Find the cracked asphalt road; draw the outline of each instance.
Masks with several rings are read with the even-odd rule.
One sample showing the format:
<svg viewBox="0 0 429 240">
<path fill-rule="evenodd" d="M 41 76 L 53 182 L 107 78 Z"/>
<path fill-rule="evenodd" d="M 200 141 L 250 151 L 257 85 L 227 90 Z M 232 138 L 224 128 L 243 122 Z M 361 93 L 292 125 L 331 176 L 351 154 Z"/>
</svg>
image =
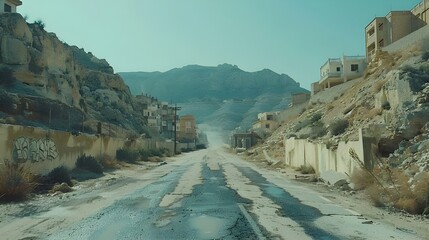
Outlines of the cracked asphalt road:
<svg viewBox="0 0 429 240">
<path fill-rule="evenodd" d="M 128 178 L 118 184 L 118 189 L 113 189 L 114 185 L 94 192 L 88 191 L 77 199 L 72 199 L 43 212 L 27 217 L 23 223 L 36 222 L 22 229 L 22 235 L 18 234 L 6 239 L 147 239 L 387 239 L 418 239 L 415 235 L 401 231 L 392 226 L 380 223 L 364 224 L 362 216 L 354 211 L 336 205 L 317 193 L 271 172 L 257 167 L 219 149 L 210 149 L 180 155 L 168 164 L 151 170 L 136 178 Z M 0 233 L 22 224 L 18 220 L 13 224 L 0 227 Z M 135 185 L 127 191 L 119 190 L 128 183 Z M 76 218 L 74 213 L 86 211 L 84 217 Z"/>
</svg>

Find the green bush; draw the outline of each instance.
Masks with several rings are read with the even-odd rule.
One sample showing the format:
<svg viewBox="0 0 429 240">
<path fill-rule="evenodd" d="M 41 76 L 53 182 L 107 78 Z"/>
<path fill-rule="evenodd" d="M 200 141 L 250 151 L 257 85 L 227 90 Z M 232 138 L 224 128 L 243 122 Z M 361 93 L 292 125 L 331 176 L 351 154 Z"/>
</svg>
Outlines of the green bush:
<svg viewBox="0 0 429 240">
<path fill-rule="evenodd" d="M 45 184 L 46 183 L 54 184 L 58 183 L 62 183 L 64 182 L 70 185 L 72 184 L 69 170 L 66 167 L 62 166 L 54 169 L 47 175 Z"/>
<path fill-rule="evenodd" d="M 323 114 L 321 113 L 316 113 L 312 115 L 310 119 L 310 123 L 313 124 L 317 122 L 322 118 Z"/>
<path fill-rule="evenodd" d="M 45 23 L 41 20 L 40 19 L 35 21 L 34 20 L 34 24 L 38 26 L 40 29 L 44 30 L 45 26 Z"/>
<path fill-rule="evenodd" d="M 133 163 L 139 160 L 141 155 L 142 154 L 138 152 L 140 151 L 133 150 L 129 148 L 121 148 L 116 151 L 116 157 L 118 161 Z"/>
<path fill-rule="evenodd" d="M 149 157 L 156 157 L 154 156 L 162 157 L 166 155 L 169 155 L 169 151 L 167 149 L 163 148 L 161 149 L 151 149 L 149 150 L 145 149 L 141 149 L 139 152 L 139 153 L 141 157 L 144 161 L 148 160 Z"/>
<path fill-rule="evenodd" d="M 329 128 L 331 133 L 336 136 L 337 135 L 344 133 L 346 129 L 347 129 L 349 125 L 348 121 L 344 119 L 340 119 L 330 124 Z"/>
<path fill-rule="evenodd" d="M 16 163 L 10 163 L 9 161 L 5 161 L 3 167 L 0 171 L 0 201 L 18 201 L 27 198 L 29 194 L 33 191 L 36 185 L 34 182 L 34 177 L 29 170 L 23 166 Z"/>
<path fill-rule="evenodd" d="M 85 154 L 77 158 L 76 165 L 76 167 L 80 169 L 87 170 L 94 173 L 101 174 L 103 173 L 103 166 L 92 156 L 86 156 Z"/>
</svg>

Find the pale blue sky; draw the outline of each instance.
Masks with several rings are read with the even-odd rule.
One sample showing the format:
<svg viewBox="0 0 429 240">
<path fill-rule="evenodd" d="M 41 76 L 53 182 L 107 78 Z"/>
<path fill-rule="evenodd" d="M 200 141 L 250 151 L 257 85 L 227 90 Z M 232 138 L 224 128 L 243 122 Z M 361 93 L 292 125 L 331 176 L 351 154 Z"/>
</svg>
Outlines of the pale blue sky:
<svg viewBox="0 0 429 240">
<path fill-rule="evenodd" d="M 256 71 L 267 68 L 279 73 L 288 74 L 308 90 L 311 83 L 319 80 L 319 68 L 330 57 L 339 57 L 343 54 L 350 55 L 364 55 L 364 27 L 376 16 L 385 16 L 390 10 L 409 10 L 421 0 L 124 0 L 120 1 L 106 0 L 23 0 L 23 5 L 17 10 L 31 22 L 40 19 L 46 24 L 45 30 L 56 33 L 61 40 L 89 51 L 98 57 L 106 59 L 117 72 L 130 71 L 165 71 L 190 64 L 213 66 L 224 63 L 234 64 L 246 71 Z"/>
</svg>

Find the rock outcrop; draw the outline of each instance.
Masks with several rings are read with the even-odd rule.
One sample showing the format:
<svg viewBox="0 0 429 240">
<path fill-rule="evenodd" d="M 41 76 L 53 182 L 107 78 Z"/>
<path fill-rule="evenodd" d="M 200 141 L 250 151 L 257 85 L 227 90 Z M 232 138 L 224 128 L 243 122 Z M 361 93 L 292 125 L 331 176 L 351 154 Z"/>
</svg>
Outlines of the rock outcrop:
<svg viewBox="0 0 429 240">
<path fill-rule="evenodd" d="M 75 46 L 70 46 L 58 39 L 55 34 L 46 32 L 43 28 L 43 24 L 38 23 L 28 24 L 20 14 L 13 13 L 0 14 L 0 87 L 2 100 L 0 104 L 0 121 L 29 125 L 43 126 L 63 130 L 82 130 L 82 126 L 85 131 L 94 132 L 98 122 L 105 123 L 111 130 L 110 134 L 122 132 L 126 129 L 140 133 L 146 131 L 142 119 L 141 112 L 136 109 L 136 103 L 127 86 L 119 75 L 115 74 L 112 67 L 103 59 L 98 59 L 91 53 L 87 53 L 82 49 Z"/>
</svg>

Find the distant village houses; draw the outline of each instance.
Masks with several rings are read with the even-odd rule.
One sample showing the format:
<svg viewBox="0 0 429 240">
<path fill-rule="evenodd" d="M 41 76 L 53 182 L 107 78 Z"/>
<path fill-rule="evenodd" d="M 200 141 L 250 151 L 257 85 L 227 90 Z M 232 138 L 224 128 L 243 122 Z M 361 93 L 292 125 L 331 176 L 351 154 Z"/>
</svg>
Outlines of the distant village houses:
<svg viewBox="0 0 429 240">
<path fill-rule="evenodd" d="M 277 115 L 278 117 L 279 112 L 266 112 L 262 113 L 258 113 L 258 120 L 254 123 L 252 127 L 253 131 L 254 131 L 262 135 L 266 133 L 270 133 L 274 131 L 278 126 Z"/>
<path fill-rule="evenodd" d="M 0 13 L 15 13 L 18 6 L 22 5 L 22 1 L 18 0 L 0 0 L 0 6 L 4 6 L 1 8 L 0 9 Z"/>
<path fill-rule="evenodd" d="M 179 120 L 179 124 L 177 126 L 177 139 L 179 142 L 188 143 L 194 143 L 196 142 L 197 134 L 197 130 L 195 117 L 191 115 L 184 115 L 186 116 L 181 116 Z"/>
<path fill-rule="evenodd" d="M 169 106 L 167 102 L 161 102 L 157 99 L 148 95 L 137 95 L 136 98 L 139 104 L 143 117 L 144 122 L 149 128 L 153 133 L 156 133 L 165 138 L 170 139 L 174 139 L 174 122 L 177 117 L 177 115 L 175 119 L 175 111 L 173 106 Z"/>
</svg>

